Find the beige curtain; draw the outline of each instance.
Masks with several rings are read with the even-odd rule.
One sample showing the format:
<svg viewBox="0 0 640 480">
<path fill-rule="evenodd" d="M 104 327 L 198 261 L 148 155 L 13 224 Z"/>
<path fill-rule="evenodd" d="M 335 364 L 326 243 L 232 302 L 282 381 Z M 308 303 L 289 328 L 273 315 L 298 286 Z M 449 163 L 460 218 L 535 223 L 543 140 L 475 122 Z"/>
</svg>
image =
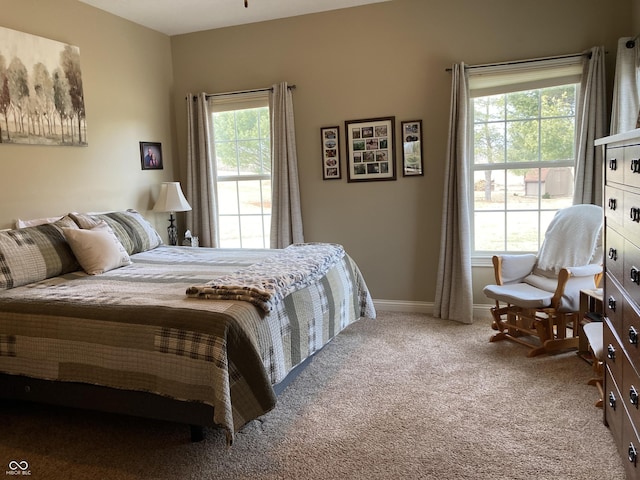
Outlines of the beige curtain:
<svg viewBox="0 0 640 480">
<path fill-rule="evenodd" d="M 473 323 L 473 307 L 470 250 L 470 210 L 468 194 L 469 189 L 468 140 L 469 96 L 467 75 L 464 63 L 452 65 L 452 85 L 448 148 L 446 163 L 440 250 L 434 311 L 434 316 L 466 323 Z"/>
<path fill-rule="evenodd" d="M 271 248 L 284 248 L 290 244 L 303 242 L 303 232 L 299 188 L 292 94 L 286 82 L 273 85 L 269 98 L 271 124 L 272 184 L 272 211 L 270 240 Z"/>
<path fill-rule="evenodd" d="M 625 37 L 619 39 L 617 52 L 610 133 L 615 134 L 625 132 L 636 128 L 640 111 L 640 41 Z"/>
<path fill-rule="evenodd" d="M 187 227 L 194 235 L 199 236 L 199 244 L 204 247 L 219 247 L 219 231 L 218 227 L 216 173 L 216 163 L 213 159 L 213 145 L 210 140 L 209 131 L 210 126 L 207 97 L 205 93 L 201 93 L 197 96 L 187 95 L 187 181 L 185 194 L 193 210 L 187 213 Z"/>
<path fill-rule="evenodd" d="M 602 191 L 603 179 L 602 175 L 603 161 L 602 148 L 594 146 L 594 140 L 607 135 L 606 106 L 605 65 L 604 60 L 605 54 L 604 47 L 600 46 L 592 48 L 584 58 L 584 63 L 579 95 L 576 106 L 576 162 L 573 204 L 594 204 L 602 206 Z"/>
</svg>

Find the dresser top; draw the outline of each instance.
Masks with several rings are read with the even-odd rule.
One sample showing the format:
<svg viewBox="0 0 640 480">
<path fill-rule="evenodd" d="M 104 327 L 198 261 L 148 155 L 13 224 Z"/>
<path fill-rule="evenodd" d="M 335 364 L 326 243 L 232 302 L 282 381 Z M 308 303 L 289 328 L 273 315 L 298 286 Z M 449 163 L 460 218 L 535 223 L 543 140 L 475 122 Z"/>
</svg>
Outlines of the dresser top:
<svg viewBox="0 0 640 480">
<path fill-rule="evenodd" d="M 634 139 L 640 137 L 640 129 L 635 129 L 629 131 L 605 137 L 600 138 L 595 140 L 594 145 L 597 146 L 616 142 L 629 140 Z"/>
</svg>

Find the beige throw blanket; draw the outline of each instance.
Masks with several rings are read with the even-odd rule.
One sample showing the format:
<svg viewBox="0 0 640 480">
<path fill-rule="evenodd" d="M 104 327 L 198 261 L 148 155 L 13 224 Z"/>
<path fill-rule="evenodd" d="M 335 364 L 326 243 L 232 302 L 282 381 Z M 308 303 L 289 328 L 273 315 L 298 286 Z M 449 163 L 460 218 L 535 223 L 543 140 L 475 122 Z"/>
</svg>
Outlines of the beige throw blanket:
<svg viewBox="0 0 640 480">
<path fill-rule="evenodd" d="M 292 244 L 277 255 L 227 275 L 215 278 L 203 285 L 190 286 L 186 292 L 188 296 L 198 298 L 220 300 L 238 300 L 250 302 L 266 312 L 272 311 L 276 305 L 288 295 L 315 282 L 323 276 L 344 257 L 345 253 L 341 245 L 325 243 Z"/>
</svg>

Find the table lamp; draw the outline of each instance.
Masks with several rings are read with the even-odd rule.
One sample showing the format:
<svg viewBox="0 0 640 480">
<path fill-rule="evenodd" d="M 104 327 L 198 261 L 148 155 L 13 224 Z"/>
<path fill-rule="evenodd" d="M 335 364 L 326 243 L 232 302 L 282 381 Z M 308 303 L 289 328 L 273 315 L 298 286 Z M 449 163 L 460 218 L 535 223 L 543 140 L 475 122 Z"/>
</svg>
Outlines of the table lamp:
<svg viewBox="0 0 640 480">
<path fill-rule="evenodd" d="M 170 212 L 168 232 L 168 240 L 170 245 L 177 245 L 177 228 L 174 223 L 175 220 L 174 213 L 193 210 L 184 196 L 179 182 L 162 182 L 159 197 L 153 209 L 156 212 Z"/>
</svg>

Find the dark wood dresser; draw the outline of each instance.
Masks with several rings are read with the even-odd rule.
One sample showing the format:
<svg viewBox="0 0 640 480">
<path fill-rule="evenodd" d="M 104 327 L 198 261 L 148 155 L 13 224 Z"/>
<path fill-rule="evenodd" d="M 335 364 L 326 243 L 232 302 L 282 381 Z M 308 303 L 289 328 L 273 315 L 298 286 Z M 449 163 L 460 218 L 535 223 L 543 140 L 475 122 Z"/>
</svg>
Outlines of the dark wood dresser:
<svg viewBox="0 0 640 480">
<path fill-rule="evenodd" d="M 640 277 L 640 129 L 600 139 L 595 143 L 605 149 L 604 182 L 605 247 L 604 254 L 605 271 L 604 284 L 604 347 L 606 352 L 604 375 L 604 420 L 612 433 L 621 456 L 629 479 L 640 478 Z"/>
</svg>

